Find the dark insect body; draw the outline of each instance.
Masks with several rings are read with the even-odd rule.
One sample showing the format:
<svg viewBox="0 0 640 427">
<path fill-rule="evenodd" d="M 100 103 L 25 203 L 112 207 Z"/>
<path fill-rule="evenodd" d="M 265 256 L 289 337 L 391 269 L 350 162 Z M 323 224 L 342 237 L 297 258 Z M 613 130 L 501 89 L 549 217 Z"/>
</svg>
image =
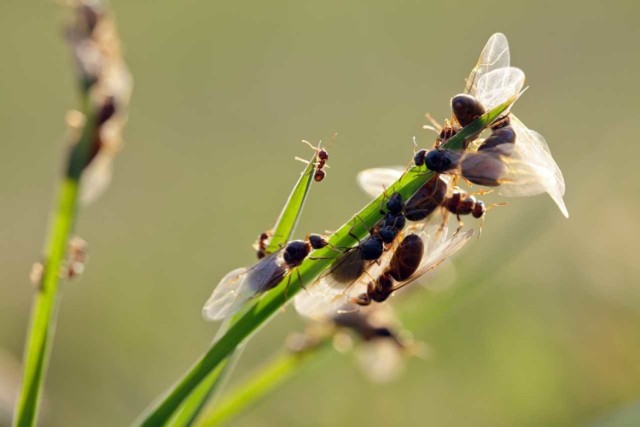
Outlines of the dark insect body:
<svg viewBox="0 0 640 427">
<path fill-rule="evenodd" d="M 323 168 L 324 168 L 329 157 L 328 152 L 323 148 L 319 148 L 317 152 L 317 157 L 316 168 L 314 174 L 314 179 L 317 183 L 321 181 L 325 178 L 326 174 Z"/>
<path fill-rule="evenodd" d="M 385 301 L 395 291 L 394 281 L 400 283 L 409 279 L 416 272 L 420 265 L 424 252 L 424 244 L 421 237 L 415 234 L 408 234 L 402 241 L 396 249 L 387 268 L 376 280 L 370 282 L 367 286 L 367 292 L 362 294 L 356 298 L 355 302 L 360 305 L 368 305 L 373 301 L 380 303 Z"/>
<path fill-rule="evenodd" d="M 451 108 L 454 115 L 459 124 L 463 127 L 466 126 L 485 113 L 485 109 L 479 101 L 474 97 L 468 94 L 459 94 L 452 98 L 451 103 Z"/>
<path fill-rule="evenodd" d="M 458 151 L 443 149 L 437 145 L 435 149 L 422 154 L 416 160 L 416 165 L 420 166 L 424 164 L 429 169 L 435 172 L 444 173 L 457 169 L 462 177 L 475 184 L 486 186 L 499 186 L 507 171 L 502 157 L 510 157 L 514 151 L 516 140 L 516 134 L 511 126 L 509 116 L 500 118 L 491 125 L 491 133 L 479 146 L 477 152 L 469 151 Z M 481 103 L 474 97 L 468 94 L 460 94 L 452 98 L 451 105 L 452 111 L 457 121 L 464 127 L 486 112 Z"/>
<path fill-rule="evenodd" d="M 487 209 L 483 201 L 478 200 L 472 195 L 468 195 L 460 190 L 456 190 L 450 198 L 445 201 L 444 205 L 448 211 L 456 215 L 459 220 L 461 215 L 471 215 L 477 219 L 482 218 L 486 212 Z"/>
<path fill-rule="evenodd" d="M 270 236 L 269 232 L 263 232 L 259 237 L 257 242 L 255 246 L 253 247 L 256 247 L 256 254 L 258 259 L 262 259 L 263 258 L 267 255 L 266 251 L 268 243 Z"/>
<path fill-rule="evenodd" d="M 444 203 L 448 188 L 448 183 L 443 176 L 437 174 L 423 185 L 406 203 L 404 209 L 404 215 L 407 220 L 412 221 L 419 221 L 426 218 L 440 206 Z"/>
<path fill-rule="evenodd" d="M 337 326 L 351 330 L 364 341 L 371 341 L 379 339 L 390 339 L 399 345 L 401 345 L 402 341 L 396 331 L 394 331 L 391 325 L 387 326 L 377 324 L 371 321 L 370 316 L 364 315 L 360 312 L 356 311 L 351 311 L 349 312 L 339 313 L 332 318 L 333 323 Z"/>
</svg>

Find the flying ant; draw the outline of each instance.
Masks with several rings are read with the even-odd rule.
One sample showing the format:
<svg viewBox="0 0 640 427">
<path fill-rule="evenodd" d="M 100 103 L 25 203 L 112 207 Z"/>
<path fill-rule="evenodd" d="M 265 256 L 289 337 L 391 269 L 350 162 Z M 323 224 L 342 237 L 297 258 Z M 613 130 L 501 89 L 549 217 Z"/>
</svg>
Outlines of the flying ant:
<svg viewBox="0 0 640 427">
<path fill-rule="evenodd" d="M 221 320 L 227 318 L 237 312 L 248 300 L 273 288 L 293 269 L 301 264 L 312 250 L 325 247 L 328 243 L 322 236 L 312 234 L 305 240 L 294 240 L 287 243 L 283 248 L 264 257 L 250 267 L 244 267 L 233 270 L 221 279 L 203 308 L 203 316 L 209 320 Z"/>
<path fill-rule="evenodd" d="M 464 246 L 469 240 L 473 234 L 473 230 L 468 230 L 463 233 L 457 232 L 450 236 L 446 236 L 446 230 L 437 227 L 429 231 L 423 230 L 420 234 L 413 233 L 405 236 L 394 252 L 388 265 L 376 279 L 369 281 L 366 287 L 366 291 L 354 298 L 352 302 L 361 306 L 366 306 L 374 302 L 380 303 L 385 301 L 396 291 L 418 279 L 427 272 L 433 269 Z"/>
</svg>

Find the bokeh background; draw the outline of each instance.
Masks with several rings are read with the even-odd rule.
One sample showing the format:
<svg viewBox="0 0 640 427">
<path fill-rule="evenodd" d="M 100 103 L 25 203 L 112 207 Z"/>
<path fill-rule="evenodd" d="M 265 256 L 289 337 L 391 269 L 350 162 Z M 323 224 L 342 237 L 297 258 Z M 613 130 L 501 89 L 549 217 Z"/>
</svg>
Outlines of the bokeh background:
<svg viewBox="0 0 640 427">
<path fill-rule="evenodd" d="M 355 1 L 292 2 L 112 1 L 136 83 L 126 134 L 127 146 L 116 162 L 115 180 L 105 196 L 82 212 L 77 231 L 90 244 L 90 262 L 82 280 L 65 285 L 54 350 L 47 380 L 43 426 L 109 426 L 129 424 L 156 397 L 176 380 L 209 345 L 217 326 L 201 320 L 200 308 L 223 273 L 254 260 L 251 244 L 259 233 L 272 225 L 302 165 L 292 158 L 312 154 L 299 140 L 328 141 L 336 131 L 327 180 L 314 187 L 297 235 L 337 228 L 368 200 L 355 185 L 355 173 L 367 167 L 406 163 L 411 157 L 413 135 L 423 147 L 431 144 L 434 136 L 421 129 L 426 111 L 446 118 L 449 98 L 460 90 L 484 43 L 494 31 L 508 34 L 513 64 L 525 70 L 530 88 L 514 110 L 527 124 L 545 135 L 565 175 L 570 219 L 565 220 L 547 196 L 510 200 L 510 206 L 490 211 L 481 237 L 455 259 L 456 285 L 443 293 L 416 290 L 395 306 L 406 327 L 432 347 L 430 359 L 410 361 L 405 375 L 392 385 L 372 386 L 358 371 L 351 356 L 330 352 L 236 420 L 234 425 L 607 426 L 640 426 L 640 266 L 638 262 L 640 169 L 638 71 L 640 67 L 637 1 L 529 2 L 375 2 Z M 32 292 L 27 273 L 40 255 L 65 145 L 63 116 L 77 101 L 69 52 L 61 38 L 65 11 L 51 2 L 0 1 L 0 204 L 0 397 L 10 396 L 23 348 Z M 281 349 L 285 335 L 304 326 L 291 308 L 265 327 L 251 342 L 230 382 L 239 381 Z M 7 423 L 6 403 L 0 404 L 1 423 Z"/>
</svg>

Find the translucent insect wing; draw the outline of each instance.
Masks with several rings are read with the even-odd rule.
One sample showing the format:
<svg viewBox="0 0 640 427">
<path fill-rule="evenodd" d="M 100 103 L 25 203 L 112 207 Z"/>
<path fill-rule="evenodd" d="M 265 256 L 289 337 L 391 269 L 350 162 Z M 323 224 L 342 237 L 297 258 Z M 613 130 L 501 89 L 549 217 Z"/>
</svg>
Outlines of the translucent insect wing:
<svg viewBox="0 0 640 427">
<path fill-rule="evenodd" d="M 527 128 L 518 118 L 511 114 L 511 125 L 516 134 L 516 143 L 511 163 L 507 160 L 508 173 L 506 181 L 500 187 L 499 193 L 506 196 L 528 196 L 547 192 L 558 206 L 564 216 L 568 218 L 569 214 L 563 199 L 565 191 L 565 182 L 561 171 L 554 160 L 543 136 L 536 132 Z"/>
<path fill-rule="evenodd" d="M 418 279 L 426 273 L 432 270 L 448 258 L 455 254 L 458 251 L 474 236 L 474 230 L 468 230 L 464 232 L 459 232 L 454 234 L 449 237 L 447 234 L 447 227 L 442 230 L 437 230 L 432 225 L 423 231 L 422 236 L 425 243 L 425 252 L 418 269 L 410 279 L 396 286 L 395 291 L 413 282 Z"/>
<path fill-rule="evenodd" d="M 399 179 L 403 172 L 403 168 L 399 166 L 395 167 L 383 168 L 373 168 L 364 170 L 358 173 L 356 179 L 358 184 L 364 192 L 372 197 L 376 197 L 382 193 L 385 189 L 392 185 L 395 181 Z"/>
<path fill-rule="evenodd" d="M 247 280 L 246 278 L 247 287 L 254 295 L 270 289 L 280 281 L 286 272 L 285 268 L 283 267 L 284 261 L 282 258 L 282 254 L 283 250 L 279 250 L 262 259 L 251 267 L 247 274 Z"/>
<path fill-rule="evenodd" d="M 520 93 L 523 87 L 525 80 L 525 75 L 523 71 L 515 67 L 505 67 L 490 71 L 482 76 L 477 82 L 473 95 L 477 98 L 487 111 L 494 108 Z"/>
<path fill-rule="evenodd" d="M 319 281 L 301 290 L 294 298 L 294 305 L 297 312 L 306 317 L 317 320 L 329 317 L 339 311 L 348 302 L 344 291 L 327 283 L 328 277 L 319 278 Z"/>
<path fill-rule="evenodd" d="M 388 267 L 395 246 L 385 252 L 377 262 L 368 261 L 363 273 L 353 281 L 348 283 L 337 281 L 330 272 L 322 276 L 315 282 L 299 292 L 294 299 L 294 306 L 299 314 L 312 319 L 321 319 L 333 316 L 340 311 L 358 310 L 359 306 L 351 300 L 365 292 L 368 282 L 379 276 Z M 355 256 L 359 256 L 358 252 L 349 252 Z M 401 233 L 395 241 L 402 240 Z"/>
<path fill-rule="evenodd" d="M 239 311 L 247 301 L 277 284 L 282 278 L 286 271 L 282 266 L 281 254 L 283 250 L 279 250 L 262 259 L 248 268 L 244 267 L 233 270 L 222 278 L 203 308 L 203 315 L 205 319 L 214 321 L 225 319 Z"/>
<path fill-rule="evenodd" d="M 248 301 L 254 294 L 247 285 L 247 273 L 248 269 L 245 267 L 233 270 L 225 275 L 214 290 L 211 296 L 205 304 L 202 311 L 203 315 L 206 320 L 215 321 L 222 320 L 232 315 L 238 311 L 246 301 Z"/>
<path fill-rule="evenodd" d="M 465 92 L 475 96 L 475 87 L 481 77 L 492 70 L 510 66 L 510 55 L 508 43 L 505 35 L 501 33 L 495 33 L 490 38 L 481 53 L 478 61 L 467 79 Z"/>
</svg>

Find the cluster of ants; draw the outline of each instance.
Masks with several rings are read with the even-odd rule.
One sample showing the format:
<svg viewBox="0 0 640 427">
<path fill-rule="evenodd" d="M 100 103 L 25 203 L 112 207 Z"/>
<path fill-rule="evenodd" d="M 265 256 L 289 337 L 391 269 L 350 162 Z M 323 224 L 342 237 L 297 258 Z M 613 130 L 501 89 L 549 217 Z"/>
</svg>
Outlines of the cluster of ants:
<svg viewBox="0 0 640 427">
<path fill-rule="evenodd" d="M 396 240 L 408 222 L 422 222 L 437 209 L 442 208 L 456 216 L 461 227 L 460 215 L 470 215 L 478 219 L 483 218 L 488 209 L 483 202 L 456 186 L 452 187 L 451 172 L 458 169 L 460 176 L 473 183 L 486 186 L 497 186 L 502 173 L 501 163 L 487 162 L 478 162 L 475 156 L 464 156 L 462 152 L 443 149 L 442 145 L 462 128 L 486 112 L 480 102 L 470 95 L 462 94 L 453 98 L 451 103 L 453 114 L 460 127 L 447 123 L 438 135 L 435 150 L 418 150 L 414 157 L 414 164 L 419 167 L 425 166 L 436 174 L 423 185 L 406 203 L 398 192 L 387 197 L 385 209 L 381 209 L 382 219 L 370 229 L 367 237 L 361 240 L 350 232 L 351 236 L 359 242 L 356 247 L 346 250 L 329 273 L 335 281 L 349 285 L 365 272 L 367 263 L 378 260 L 395 245 L 389 264 L 379 276 L 368 283 L 366 291 L 354 299 L 355 304 L 363 306 L 376 302 L 384 302 L 401 284 L 414 276 L 422 261 L 425 247 L 422 237 L 414 233 L 406 234 L 398 244 Z M 491 126 L 491 133 L 478 148 L 478 152 L 499 154 L 503 156 L 512 153 L 515 140 L 515 132 L 510 128 L 508 116 L 500 119 Z M 326 246 L 328 242 L 321 235 L 311 234 L 304 240 L 292 240 L 283 249 L 283 258 L 287 271 L 297 266 L 313 251 Z M 317 147 L 314 180 L 321 181 L 325 175 L 323 169 L 329 156 L 325 149 Z M 266 254 L 267 243 L 270 237 L 269 232 L 263 232 L 256 243 L 258 259 L 262 259 Z"/>
</svg>

